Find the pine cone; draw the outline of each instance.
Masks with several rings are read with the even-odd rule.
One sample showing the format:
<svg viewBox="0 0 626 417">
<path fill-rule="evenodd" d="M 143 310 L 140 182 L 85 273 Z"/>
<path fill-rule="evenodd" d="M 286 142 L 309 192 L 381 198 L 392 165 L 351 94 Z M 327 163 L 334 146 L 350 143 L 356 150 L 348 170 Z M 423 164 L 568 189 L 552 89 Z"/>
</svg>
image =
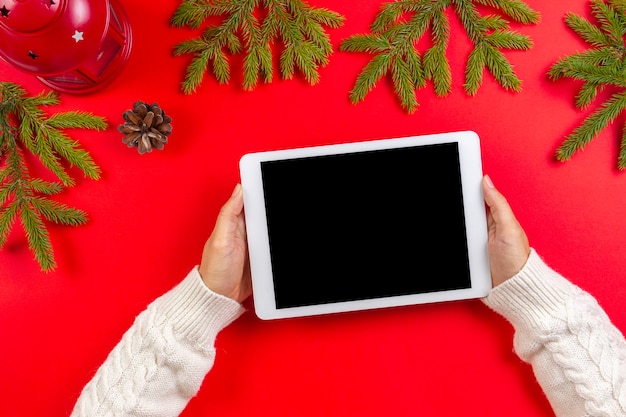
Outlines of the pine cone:
<svg viewBox="0 0 626 417">
<path fill-rule="evenodd" d="M 125 135 L 122 141 L 129 147 L 137 147 L 139 154 L 151 152 L 153 148 L 161 150 L 167 142 L 172 130 L 171 117 L 167 116 L 156 102 L 150 105 L 148 105 L 142 101 L 138 101 L 133 104 L 133 110 L 126 110 L 122 115 L 125 121 L 125 123 L 118 126 L 118 131 Z"/>
</svg>

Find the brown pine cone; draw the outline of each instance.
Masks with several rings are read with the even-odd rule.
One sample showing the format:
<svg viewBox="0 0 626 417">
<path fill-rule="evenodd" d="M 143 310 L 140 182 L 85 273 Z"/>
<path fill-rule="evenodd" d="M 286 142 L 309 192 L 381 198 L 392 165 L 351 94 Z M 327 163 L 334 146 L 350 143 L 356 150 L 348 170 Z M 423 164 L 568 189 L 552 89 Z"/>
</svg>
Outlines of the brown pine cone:
<svg viewBox="0 0 626 417">
<path fill-rule="evenodd" d="M 172 130 L 171 117 L 167 116 L 156 102 L 150 105 L 148 105 L 142 101 L 138 101 L 133 104 L 133 110 L 126 110 L 122 115 L 125 121 L 125 123 L 118 126 L 118 131 L 125 135 L 122 141 L 129 147 L 137 147 L 139 154 L 151 152 L 153 148 L 161 150 L 167 142 Z"/>
</svg>

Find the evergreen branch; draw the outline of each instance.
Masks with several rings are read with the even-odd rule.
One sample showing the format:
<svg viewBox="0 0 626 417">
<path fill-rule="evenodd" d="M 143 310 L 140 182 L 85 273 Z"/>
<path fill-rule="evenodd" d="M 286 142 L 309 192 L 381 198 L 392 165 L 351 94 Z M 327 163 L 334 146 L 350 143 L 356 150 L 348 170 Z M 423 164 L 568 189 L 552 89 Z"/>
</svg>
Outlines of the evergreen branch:
<svg viewBox="0 0 626 417">
<path fill-rule="evenodd" d="M 43 194 L 48 195 L 53 195 L 61 193 L 64 189 L 63 183 L 55 182 L 49 182 L 38 178 L 35 178 L 30 180 L 29 186 L 34 192 Z"/>
<path fill-rule="evenodd" d="M 484 27 L 484 31 L 495 30 L 505 31 L 509 26 L 509 22 L 497 15 L 488 15 L 482 17 L 481 22 Z"/>
<path fill-rule="evenodd" d="M 76 226 L 85 224 L 87 221 L 87 216 L 84 211 L 73 208 L 61 203 L 44 198 L 38 197 L 33 197 L 30 201 L 33 208 L 37 211 L 47 220 L 59 224 L 71 226 Z"/>
<path fill-rule="evenodd" d="M 478 11 L 470 0 L 452 0 L 453 8 L 456 14 L 460 19 L 470 41 L 474 44 L 481 42 L 484 38 L 484 36 L 488 29 L 487 28 L 486 21 L 482 19 Z"/>
<path fill-rule="evenodd" d="M 445 55 L 445 50 L 439 47 L 433 47 L 425 52 L 423 59 L 424 67 L 424 71 L 426 75 L 426 79 L 433 81 L 435 94 L 440 97 L 447 95 L 451 89 L 451 70 L 447 59 Z"/>
<path fill-rule="evenodd" d="M 597 96 L 598 91 L 602 84 L 591 82 L 585 82 L 576 96 L 575 103 L 576 107 L 581 108 L 586 108 L 590 103 L 594 101 Z"/>
<path fill-rule="evenodd" d="M 273 63 L 272 52 L 275 46 L 280 44 L 284 47 L 279 60 L 280 72 L 282 79 L 292 79 L 298 69 L 308 83 L 315 84 L 319 79 L 319 68 L 328 64 L 332 49 L 329 36 L 323 28 L 336 28 L 342 25 L 344 20 L 343 16 L 324 8 L 313 8 L 300 0 L 217 0 L 213 2 L 206 0 L 186 0 L 179 6 L 171 20 L 172 26 L 179 27 L 187 26 L 196 29 L 201 27 L 210 16 L 223 18 L 220 24 L 209 26 L 201 38 L 184 41 L 174 47 L 174 55 L 192 54 L 193 58 L 186 69 L 185 78 L 181 86 L 184 93 L 190 94 L 196 91 L 207 72 L 207 67 L 212 64 L 213 74 L 219 83 L 228 83 L 230 78 L 230 68 L 226 51 L 231 54 L 244 54 L 242 86 L 244 90 L 253 90 L 260 81 L 267 83 L 273 80 Z M 266 14 L 258 13 L 258 9 L 263 9 Z"/>
<path fill-rule="evenodd" d="M 7 186 L 3 188 L 0 188 L 0 207 L 4 207 L 8 200 L 12 192 L 12 188 L 8 186 Z"/>
<path fill-rule="evenodd" d="M 394 65 L 391 70 L 392 72 L 392 78 L 395 92 L 400 99 L 402 107 L 412 113 L 418 105 L 415 93 L 415 89 L 408 65 L 402 58 L 397 58 Z"/>
<path fill-rule="evenodd" d="M 618 157 L 618 169 L 621 170 L 626 170 L 626 125 L 624 126 L 623 127 L 623 131 L 621 140 L 620 145 L 620 149 Z"/>
<path fill-rule="evenodd" d="M 392 63 L 392 57 L 390 53 L 376 55 L 365 67 L 364 70 L 360 73 L 350 94 L 350 100 L 353 105 L 363 100 L 365 97 L 374 87 L 387 73 Z"/>
<path fill-rule="evenodd" d="M 349 52 L 361 52 L 373 54 L 390 50 L 391 46 L 390 40 L 385 37 L 369 34 L 358 34 L 344 40 L 341 45 L 341 50 Z"/>
<path fill-rule="evenodd" d="M 75 181 L 66 170 L 62 163 L 61 159 L 55 151 L 49 140 L 49 135 L 42 129 L 38 130 L 37 128 L 42 126 L 34 125 L 34 134 L 30 138 L 20 137 L 26 145 L 28 150 L 35 155 L 38 156 L 42 164 L 54 174 L 58 177 L 65 186 L 75 186 Z M 34 146 L 29 146 L 30 144 L 34 144 Z"/>
<path fill-rule="evenodd" d="M 210 4 L 210 1 L 185 0 L 179 6 L 171 19 L 171 24 L 175 27 L 183 27 L 187 26 L 193 29 L 199 28 L 202 24 L 204 20 L 211 16 L 215 15 L 215 9 L 220 7 Z"/>
<path fill-rule="evenodd" d="M 511 90 L 517 92 L 521 91 L 521 81 L 515 74 L 511 65 L 500 51 L 490 45 L 485 45 L 484 48 L 486 66 L 490 72 L 498 81 L 501 86 L 508 90 Z"/>
<path fill-rule="evenodd" d="M 483 81 L 483 70 L 485 66 L 486 60 L 485 54 L 483 48 L 474 48 L 470 53 L 467 63 L 465 73 L 465 79 L 464 88 L 468 95 L 473 96 L 476 94 Z"/>
<path fill-rule="evenodd" d="M 527 50 L 532 47 L 532 42 L 528 36 L 522 35 L 514 32 L 497 30 L 486 36 L 489 44 L 498 49 Z"/>
<path fill-rule="evenodd" d="M 30 204 L 26 203 L 19 204 L 20 217 L 26 236 L 30 250 L 33 252 L 36 260 L 44 271 L 49 271 L 56 268 L 56 263 L 54 259 L 54 253 L 47 229 L 41 217 Z"/>
<path fill-rule="evenodd" d="M 243 51 L 243 47 L 241 42 L 234 32 L 227 32 L 225 35 L 225 41 L 228 52 L 233 55 L 239 54 Z"/>
<path fill-rule="evenodd" d="M 596 18 L 600 24 L 601 30 L 605 33 L 612 44 L 616 44 L 623 47 L 623 42 L 622 38 L 625 34 L 624 25 L 616 11 L 601 0 L 591 0 L 591 5 L 592 13 Z"/>
<path fill-rule="evenodd" d="M 55 129 L 83 129 L 104 130 L 108 127 L 103 118 L 95 116 L 91 113 L 80 111 L 70 111 L 66 112 L 53 114 L 46 120 L 45 124 Z"/>
<path fill-rule="evenodd" d="M 379 13 L 373 22 L 370 27 L 371 32 L 375 34 L 383 34 L 394 27 L 403 23 L 400 19 L 402 16 L 408 13 L 420 13 L 425 11 L 425 5 L 420 2 L 412 0 L 398 0 L 400 1 L 391 2 L 383 4 Z"/>
<path fill-rule="evenodd" d="M 626 80 L 621 70 L 614 67 L 601 66 L 594 68 L 590 68 L 586 66 L 573 66 L 566 71 L 566 75 L 572 78 L 584 81 L 600 84 L 612 85 L 623 88 L 626 87 Z"/>
<path fill-rule="evenodd" d="M 47 197 L 62 192 L 66 186 L 73 185 L 74 181 L 64 168 L 63 163 L 78 167 L 88 178 L 99 179 L 100 170 L 88 153 L 80 148 L 78 143 L 65 134 L 61 129 L 88 129 L 101 130 L 108 127 L 104 119 L 84 112 L 73 111 L 47 116 L 41 107 L 58 104 L 58 96 L 52 92 L 44 93 L 31 97 L 17 84 L 0 82 L 0 156 L 3 163 L 0 167 L 0 248 L 5 244 L 11 229 L 19 217 L 24 228 L 29 247 L 43 271 L 48 271 L 56 267 L 51 241 L 44 220 L 63 225 L 77 225 L 86 223 L 86 215 L 82 211 L 52 200 Z M 31 177 L 24 154 L 26 150 L 38 157 L 42 164 L 55 174 L 60 182 Z"/>
<path fill-rule="evenodd" d="M 319 82 L 319 74 L 317 70 L 320 57 L 314 45 L 309 42 L 302 42 L 299 46 L 295 55 L 296 59 L 296 64 L 308 82 L 312 85 Z"/>
<path fill-rule="evenodd" d="M 414 48 L 408 48 L 405 58 L 407 62 L 411 77 L 414 88 L 421 88 L 425 86 L 427 81 L 421 57 Z"/>
<path fill-rule="evenodd" d="M 285 48 L 281 54 L 280 58 L 281 76 L 285 79 L 292 79 L 295 73 L 295 63 L 296 59 L 295 52 L 294 48 Z"/>
<path fill-rule="evenodd" d="M 182 89 L 185 94 L 190 94 L 196 91 L 197 88 L 200 84 L 207 70 L 211 57 L 211 51 L 207 49 L 195 54 L 190 64 L 187 68 L 185 78 L 181 86 Z"/>
<path fill-rule="evenodd" d="M 626 2 L 623 0 L 611 0 L 610 3 L 613 8 L 617 11 L 618 18 L 620 19 L 622 28 L 626 23 Z"/>
<path fill-rule="evenodd" d="M 227 56 L 223 50 L 220 50 L 215 52 L 213 56 L 213 65 L 212 67 L 214 75 L 219 84 L 225 84 L 229 82 L 230 76 L 230 72 L 228 60 Z"/>
<path fill-rule="evenodd" d="M 573 13 L 568 13 L 565 18 L 566 25 L 572 30 L 583 40 L 593 46 L 600 47 L 611 44 L 609 40 L 604 32 L 596 26 L 591 23 L 586 19 Z"/>
<path fill-rule="evenodd" d="M 382 13 L 372 26 L 374 34 L 356 35 L 344 40 L 340 46 L 340 50 L 374 53 L 374 57 L 365 67 L 358 77 L 350 94 L 350 100 L 354 104 L 362 100 L 386 74 L 391 73 L 394 90 L 399 99 L 402 106 L 409 113 L 415 111 L 417 104 L 415 93 L 415 89 L 424 85 L 427 79 L 435 79 L 436 89 L 445 91 L 447 87 L 447 80 L 446 67 L 429 65 L 429 53 L 425 54 L 423 62 L 414 48 L 414 43 L 428 30 L 429 22 L 438 11 L 426 3 L 417 5 L 410 2 L 397 2 L 384 5 Z M 448 25 L 444 15 L 443 19 L 435 23 L 436 29 L 433 36 L 434 46 L 429 50 L 431 55 L 437 55 L 444 49 L 447 44 Z M 379 29 L 388 26 L 386 19 L 392 19 L 408 10 L 409 11 L 420 10 L 410 20 L 389 27 L 382 33 L 378 33 Z"/>
<path fill-rule="evenodd" d="M 601 47 L 596 49 L 592 49 L 565 57 L 561 59 L 551 66 L 548 73 L 549 77 L 554 81 L 562 77 L 569 75 L 569 70 L 572 68 L 592 68 L 602 66 L 620 66 L 622 58 L 619 56 L 619 52 L 615 51 L 614 48 L 606 47 Z"/>
<path fill-rule="evenodd" d="M 443 9 L 435 9 L 432 15 L 432 27 L 433 47 L 428 50 L 424 57 L 427 79 L 432 79 L 436 95 L 442 97 L 448 94 L 451 90 L 451 71 L 448 60 L 445 53 L 449 42 L 450 30 L 448 19 Z"/>
<path fill-rule="evenodd" d="M 244 59 L 243 68 L 243 72 L 244 76 L 242 85 L 244 90 L 252 90 L 256 87 L 259 73 L 261 68 L 260 57 L 260 51 L 261 47 L 257 46 L 253 46 L 249 48 L 248 53 Z"/>
<path fill-rule="evenodd" d="M 584 121 L 572 134 L 568 135 L 566 139 L 557 150 L 556 156 L 559 161 L 565 161 L 570 159 L 575 152 L 581 150 L 616 118 L 620 113 L 626 109 L 626 91 L 619 94 L 616 94 L 608 100 L 597 110 Z"/>
<path fill-rule="evenodd" d="M 324 8 L 309 8 L 308 13 L 311 20 L 316 22 L 320 25 L 326 26 L 334 29 L 338 28 L 342 26 L 344 22 L 344 17 L 337 13 L 328 9 Z M 324 32 L 324 36 L 328 36 L 328 34 Z"/>
<path fill-rule="evenodd" d="M 556 151 L 556 158 L 561 161 L 569 160 L 575 152 L 581 150 L 621 114 L 626 110 L 626 49 L 623 38 L 626 33 L 626 3 L 622 0 L 590 0 L 591 13 L 597 21 L 594 23 L 572 13 L 566 15 L 565 22 L 581 39 L 591 46 L 591 49 L 562 58 L 552 65 L 548 72 L 549 79 L 556 80 L 566 77 L 584 82 L 575 97 L 575 103 L 578 108 L 588 107 L 597 97 L 598 91 L 608 86 L 618 90 L 595 111 L 582 122 L 563 142 Z M 626 170 L 626 136 L 622 136 L 617 164 L 619 170 Z"/>
<path fill-rule="evenodd" d="M 58 95 L 52 91 L 47 92 L 42 92 L 37 95 L 33 97 L 23 97 L 24 103 L 24 107 L 27 108 L 33 112 L 33 114 L 44 114 L 36 107 L 43 106 L 50 106 L 59 104 L 60 102 Z"/>
<path fill-rule="evenodd" d="M 19 210 L 19 205 L 17 202 L 13 202 L 13 203 L 3 207 L 5 208 L 0 212 L 0 247 L 3 247 L 7 240 L 10 232 L 18 216 Z"/>
<path fill-rule="evenodd" d="M 498 49 L 511 49 L 526 50 L 532 48 L 532 42 L 529 37 L 501 28 L 489 32 L 492 21 L 481 18 L 471 2 L 464 0 L 456 0 L 455 10 L 461 19 L 470 39 L 474 44 L 474 49 L 483 49 L 472 56 L 473 60 L 466 65 L 466 77 L 471 76 L 470 80 L 466 79 L 464 86 L 470 89 L 465 91 L 470 96 L 475 95 L 482 82 L 482 74 L 477 74 L 486 68 L 503 88 L 517 92 L 521 91 L 521 82 L 514 72 L 512 66 Z M 504 2 L 498 3 L 502 11 L 512 18 L 511 13 L 518 17 L 516 12 L 519 8 L 518 2 Z M 539 19 L 539 14 L 535 12 L 527 15 L 523 20 L 529 19 L 528 23 L 537 23 Z M 492 7 L 498 7 L 495 0 L 490 0 L 484 3 Z M 468 68 L 471 63 L 472 67 Z"/>
<path fill-rule="evenodd" d="M 517 0 L 503 0 L 499 1 L 495 0 L 476 0 L 477 3 L 501 10 L 506 15 L 515 21 L 526 25 L 539 23 L 540 19 L 540 15 L 537 11 L 533 10 L 524 2 Z"/>
<path fill-rule="evenodd" d="M 253 8 L 247 13 L 243 14 L 242 19 L 241 26 L 244 37 L 244 41 L 248 52 L 244 59 L 243 72 L 244 76 L 242 85 L 244 90 L 253 90 L 256 86 L 261 73 L 265 74 L 265 79 L 271 79 L 273 70 L 270 64 L 269 68 L 263 66 L 263 60 L 262 56 L 265 45 L 263 43 L 261 25 L 253 13 Z"/>
<path fill-rule="evenodd" d="M 179 56 L 179 55 L 188 54 L 198 53 L 204 50 L 209 44 L 203 37 L 197 38 L 188 40 L 181 42 L 174 47 L 174 55 Z"/>
<path fill-rule="evenodd" d="M 446 53 L 450 37 L 450 27 L 447 10 L 452 8 L 459 18 L 468 37 L 474 46 L 467 60 L 464 87 L 467 95 L 474 96 L 483 81 L 483 72 L 486 68 L 504 89 L 520 92 L 521 82 L 515 74 L 511 65 L 502 53 L 502 49 L 527 50 L 533 46 L 530 38 L 509 29 L 508 19 L 525 24 L 537 24 L 541 16 L 520 0 L 400 0 L 384 4 L 370 27 L 370 33 L 354 35 L 342 41 L 339 50 L 374 55 L 358 76 L 350 95 L 351 102 L 356 103 L 362 100 L 381 78 L 390 73 L 394 87 L 394 91 L 404 109 L 409 113 L 414 111 L 418 103 L 414 101 L 415 89 L 424 87 L 429 80 L 433 82 L 434 91 L 439 96 L 445 96 L 451 91 L 452 77 Z M 427 32 L 431 35 L 432 45 L 421 54 L 415 47 Z M 481 16 L 475 4 L 484 5 L 498 10 L 500 15 Z"/>
<path fill-rule="evenodd" d="M 65 133 L 56 129 L 45 129 L 44 127 L 43 132 L 46 136 L 48 141 L 56 153 L 59 155 L 72 166 L 74 166 L 80 169 L 86 177 L 96 180 L 100 178 L 101 170 L 88 153 L 80 148 L 78 142 L 70 139 Z"/>
</svg>

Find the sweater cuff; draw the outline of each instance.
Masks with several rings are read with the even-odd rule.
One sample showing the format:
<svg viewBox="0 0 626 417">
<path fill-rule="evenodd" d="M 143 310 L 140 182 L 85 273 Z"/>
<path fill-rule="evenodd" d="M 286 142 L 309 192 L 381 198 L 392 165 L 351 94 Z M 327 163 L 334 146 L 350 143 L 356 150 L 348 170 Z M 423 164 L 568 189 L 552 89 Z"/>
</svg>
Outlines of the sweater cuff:
<svg viewBox="0 0 626 417">
<path fill-rule="evenodd" d="M 488 306 L 511 322 L 515 328 L 525 328 L 540 329 L 551 331 L 563 325 L 567 312 L 567 301 L 579 293 L 580 289 L 568 281 L 545 264 L 533 248 L 529 258 L 521 271 L 513 277 L 492 289 L 487 297 L 483 300 Z"/>
<path fill-rule="evenodd" d="M 183 281 L 171 290 L 153 302 L 151 307 L 155 309 L 171 323 L 175 334 L 194 342 L 206 348 L 211 348 L 218 333 L 241 315 L 246 310 L 236 301 L 211 291 L 204 283 L 198 271 L 198 267 L 194 267 Z"/>
</svg>

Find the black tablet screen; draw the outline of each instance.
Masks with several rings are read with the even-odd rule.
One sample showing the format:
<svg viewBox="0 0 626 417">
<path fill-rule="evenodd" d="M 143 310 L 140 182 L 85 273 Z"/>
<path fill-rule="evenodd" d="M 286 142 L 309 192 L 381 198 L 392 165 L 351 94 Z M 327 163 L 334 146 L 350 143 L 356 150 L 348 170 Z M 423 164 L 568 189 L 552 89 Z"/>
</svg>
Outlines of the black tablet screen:
<svg viewBox="0 0 626 417">
<path fill-rule="evenodd" d="M 261 167 L 264 188 L 272 267 L 277 308 L 283 308 L 466 288 L 470 287 L 467 244 L 457 142 L 414 147 L 265 162 Z"/>
</svg>

